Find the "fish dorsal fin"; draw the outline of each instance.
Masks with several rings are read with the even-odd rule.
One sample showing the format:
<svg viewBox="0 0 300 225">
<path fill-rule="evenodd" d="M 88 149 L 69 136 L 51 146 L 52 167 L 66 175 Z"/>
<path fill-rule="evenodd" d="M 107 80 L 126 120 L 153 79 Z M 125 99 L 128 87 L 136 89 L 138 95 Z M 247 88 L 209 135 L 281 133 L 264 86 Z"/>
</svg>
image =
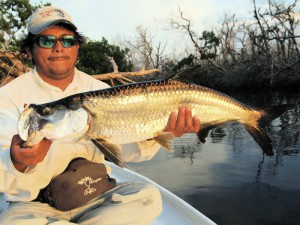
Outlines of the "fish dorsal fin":
<svg viewBox="0 0 300 225">
<path fill-rule="evenodd" d="M 153 137 L 154 140 L 166 149 L 170 151 L 172 151 L 172 144 L 171 142 L 173 138 L 174 140 L 174 135 L 170 132 L 160 132 L 157 136 Z"/>
<path fill-rule="evenodd" d="M 125 167 L 125 163 L 120 160 L 121 153 L 121 149 L 119 145 L 116 145 L 106 141 L 107 140 L 101 139 L 91 139 L 92 141 L 96 146 L 104 155 L 104 156 L 112 162 L 121 167 Z"/>
<path fill-rule="evenodd" d="M 168 77 L 167 79 L 182 81 L 184 81 L 186 80 L 185 76 L 188 74 L 190 74 L 198 70 L 201 66 L 202 65 L 196 65 L 192 67 L 179 72 Z"/>
</svg>

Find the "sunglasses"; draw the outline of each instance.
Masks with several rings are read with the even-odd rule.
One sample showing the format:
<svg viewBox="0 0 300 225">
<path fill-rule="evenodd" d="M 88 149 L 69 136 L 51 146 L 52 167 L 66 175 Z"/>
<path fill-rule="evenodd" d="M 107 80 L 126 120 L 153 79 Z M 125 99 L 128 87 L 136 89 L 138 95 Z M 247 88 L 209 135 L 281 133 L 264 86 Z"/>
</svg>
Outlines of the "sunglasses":
<svg viewBox="0 0 300 225">
<path fill-rule="evenodd" d="M 40 35 L 42 36 L 38 36 L 32 40 L 40 46 L 40 47 L 49 49 L 54 47 L 56 45 L 57 41 L 58 40 L 59 40 L 63 47 L 68 48 L 73 46 L 78 43 L 78 40 L 76 36 L 69 35 L 65 35 L 59 38 L 49 35 Z"/>
</svg>

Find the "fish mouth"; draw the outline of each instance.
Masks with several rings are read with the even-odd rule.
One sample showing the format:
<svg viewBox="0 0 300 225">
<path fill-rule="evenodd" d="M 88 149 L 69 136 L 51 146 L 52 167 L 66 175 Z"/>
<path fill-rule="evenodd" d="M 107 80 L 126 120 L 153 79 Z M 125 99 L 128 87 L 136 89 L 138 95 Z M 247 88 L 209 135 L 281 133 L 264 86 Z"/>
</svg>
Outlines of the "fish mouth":
<svg viewBox="0 0 300 225">
<path fill-rule="evenodd" d="M 66 141 L 75 141 L 80 139 L 84 137 L 89 127 L 89 117 L 88 113 L 85 109 L 81 108 L 76 110 L 72 110 L 62 105 L 58 105 L 58 106 L 52 109 L 51 113 L 43 115 L 38 113 L 36 107 L 32 106 L 28 108 L 23 111 L 19 118 L 18 124 L 18 128 L 19 134 L 21 138 L 25 143 L 22 145 L 25 147 L 29 147 L 38 144 L 43 138 Z"/>
<path fill-rule="evenodd" d="M 29 147 L 34 145 L 38 143 L 45 137 L 43 133 L 39 131 L 39 125 L 37 121 L 38 120 L 32 119 L 36 116 L 34 110 L 31 106 L 30 108 L 25 109 L 20 116 L 18 122 L 18 130 L 20 138 L 25 142 L 21 145 L 24 147 Z"/>
<path fill-rule="evenodd" d="M 26 141 L 28 138 L 30 126 L 30 122 L 31 114 L 33 110 L 32 108 L 28 108 L 24 110 L 20 116 L 18 122 L 18 131 L 20 136 L 23 141 Z"/>
</svg>

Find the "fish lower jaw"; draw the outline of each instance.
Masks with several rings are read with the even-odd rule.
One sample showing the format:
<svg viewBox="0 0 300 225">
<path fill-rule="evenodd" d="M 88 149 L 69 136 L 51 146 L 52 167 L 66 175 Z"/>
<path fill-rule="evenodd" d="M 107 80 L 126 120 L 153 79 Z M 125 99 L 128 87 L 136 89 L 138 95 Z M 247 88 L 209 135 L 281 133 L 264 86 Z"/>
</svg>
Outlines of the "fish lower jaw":
<svg viewBox="0 0 300 225">
<path fill-rule="evenodd" d="M 42 132 L 34 131 L 32 131 L 27 139 L 23 144 L 23 147 L 30 147 L 38 144 L 45 136 Z"/>
<path fill-rule="evenodd" d="M 64 136 L 60 138 L 55 138 L 55 141 L 60 142 L 72 142 L 76 141 L 75 142 L 80 140 L 86 137 L 87 137 L 87 132 L 89 128 L 89 127 L 88 123 L 83 129 L 77 132 L 72 133 L 68 135 Z"/>
</svg>

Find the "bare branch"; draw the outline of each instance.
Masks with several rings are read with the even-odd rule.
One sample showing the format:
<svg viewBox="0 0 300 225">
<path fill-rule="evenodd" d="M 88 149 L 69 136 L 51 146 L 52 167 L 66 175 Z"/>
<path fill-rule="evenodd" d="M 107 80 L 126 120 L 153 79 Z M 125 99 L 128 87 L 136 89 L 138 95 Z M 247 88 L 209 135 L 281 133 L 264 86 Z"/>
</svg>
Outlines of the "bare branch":
<svg viewBox="0 0 300 225">
<path fill-rule="evenodd" d="M 118 67 L 116 63 L 113 58 L 114 57 L 110 57 L 108 56 L 107 58 L 110 62 L 112 65 L 113 69 L 113 73 L 119 73 Z"/>
<path fill-rule="evenodd" d="M 113 73 L 115 72 L 109 73 L 95 75 L 91 75 L 96 79 L 101 80 L 116 79 L 120 79 L 129 76 L 142 76 L 156 72 L 157 72 L 160 70 L 155 68 L 156 69 L 144 70 L 143 70 L 135 72 L 123 72 Z"/>
</svg>

